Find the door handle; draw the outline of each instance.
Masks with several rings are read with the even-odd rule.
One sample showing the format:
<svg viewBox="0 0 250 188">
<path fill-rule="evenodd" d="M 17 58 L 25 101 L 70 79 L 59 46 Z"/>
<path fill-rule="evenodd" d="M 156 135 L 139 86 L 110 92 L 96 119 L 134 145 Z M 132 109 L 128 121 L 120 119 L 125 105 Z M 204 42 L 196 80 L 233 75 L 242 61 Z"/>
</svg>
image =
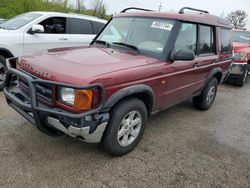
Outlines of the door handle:
<svg viewBox="0 0 250 188">
<path fill-rule="evenodd" d="M 69 39 L 65 37 L 61 37 L 61 38 L 58 39 L 60 40 L 64 40 L 65 41 Z"/>
<path fill-rule="evenodd" d="M 199 66 L 199 62 L 195 62 L 193 65 L 194 69 L 195 68 Z"/>
</svg>

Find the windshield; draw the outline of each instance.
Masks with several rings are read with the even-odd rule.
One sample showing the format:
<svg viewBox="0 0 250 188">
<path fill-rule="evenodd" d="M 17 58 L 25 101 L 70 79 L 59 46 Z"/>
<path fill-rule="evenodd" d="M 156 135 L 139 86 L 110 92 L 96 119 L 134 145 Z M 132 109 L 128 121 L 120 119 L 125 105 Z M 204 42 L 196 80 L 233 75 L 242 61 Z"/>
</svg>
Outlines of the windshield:
<svg viewBox="0 0 250 188">
<path fill-rule="evenodd" d="M 127 17 L 126 17 L 114 18 L 99 36 L 96 40 L 104 41 L 110 44 L 121 45 L 129 47 L 134 46 L 134 49 L 136 49 L 140 52 L 143 52 L 147 54 L 154 55 L 161 55 L 168 39 L 173 26 L 174 22 L 173 20 L 160 19 L 152 18 Z"/>
<path fill-rule="evenodd" d="M 235 31 L 233 31 L 233 41 L 235 42 L 248 43 L 249 45 L 250 41 L 250 32 Z"/>
<path fill-rule="evenodd" d="M 32 13 L 24 13 L 26 14 L 22 14 L 11 19 L 5 22 L 0 25 L 0 28 L 10 30 L 15 30 L 20 28 L 32 21 L 41 16 L 40 14 Z"/>
</svg>

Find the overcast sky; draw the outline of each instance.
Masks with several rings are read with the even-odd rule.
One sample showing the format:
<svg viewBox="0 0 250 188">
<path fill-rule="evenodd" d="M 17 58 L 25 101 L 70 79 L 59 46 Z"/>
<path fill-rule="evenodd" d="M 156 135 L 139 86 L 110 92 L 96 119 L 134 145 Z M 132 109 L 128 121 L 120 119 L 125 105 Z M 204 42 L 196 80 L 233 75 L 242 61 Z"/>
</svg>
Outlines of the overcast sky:
<svg viewBox="0 0 250 188">
<path fill-rule="evenodd" d="M 109 14 L 119 13 L 122 9 L 133 6 L 138 7 L 156 10 L 158 10 L 160 2 L 162 5 L 162 11 L 169 11 L 171 10 L 178 11 L 181 7 L 188 6 L 201 9 L 207 10 L 212 14 L 213 14 L 217 15 L 226 17 L 225 16 L 232 11 L 239 10 L 245 10 L 249 16 L 248 17 L 247 28 L 250 29 L 250 0 L 206 0 L 208 1 L 200 0 L 104 0 L 107 10 Z M 87 4 L 92 1 L 90 0 L 85 0 L 85 3 Z"/>
</svg>

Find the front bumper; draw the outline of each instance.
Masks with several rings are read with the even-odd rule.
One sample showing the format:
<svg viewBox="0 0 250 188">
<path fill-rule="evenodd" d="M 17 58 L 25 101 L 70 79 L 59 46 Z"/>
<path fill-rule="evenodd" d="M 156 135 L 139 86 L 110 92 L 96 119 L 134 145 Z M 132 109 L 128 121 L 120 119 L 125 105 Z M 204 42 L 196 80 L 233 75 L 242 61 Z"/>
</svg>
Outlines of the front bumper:
<svg viewBox="0 0 250 188">
<path fill-rule="evenodd" d="M 88 143 L 99 143 L 101 140 L 103 134 L 107 125 L 107 122 L 104 122 L 100 124 L 98 124 L 94 132 L 90 134 L 90 126 L 82 127 L 81 128 L 70 125 L 69 127 L 65 127 L 58 119 L 52 117 L 48 117 L 47 120 L 50 125 L 66 134 L 76 138 L 78 138 Z"/>
<path fill-rule="evenodd" d="M 234 62 L 232 65 L 230 72 L 230 76 L 239 76 L 243 74 L 248 67 L 248 63 L 247 62 L 239 63 Z"/>
<path fill-rule="evenodd" d="M 80 139 L 86 142 L 91 143 L 98 143 L 101 139 L 107 125 L 109 118 L 109 113 L 100 113 L 100 109 L 102 108 L 104 101 L 104 90 L 101 84 L 92 84 L 85 86 L 80 86 L 49 81 L 33 77 L 22 71 L 17 70 L 15 67 L 16 58 L 11 58 L 6 61 L 8 69 L 5 82 L 4 93 L 8 104 L 20 114 L 33 124 L 42 132 L 50 136 L 54 136 L 61 132 Z M 49 107 L 39 101 L 38 92 L 38 84 L 47 85 L 55 87 L 66 87 L 76 89 L 98 89 L 100 98 L 100 102 L 98 106 L 86 112 L 80 113 L 76 113 L 70 112 L 60 109 L 56 107 Z M 30 93 L 29 95 L 25 94 L 20 87 L 17 81 L 17 79 L 25 80 L 28 85 Z"/>
</svg>

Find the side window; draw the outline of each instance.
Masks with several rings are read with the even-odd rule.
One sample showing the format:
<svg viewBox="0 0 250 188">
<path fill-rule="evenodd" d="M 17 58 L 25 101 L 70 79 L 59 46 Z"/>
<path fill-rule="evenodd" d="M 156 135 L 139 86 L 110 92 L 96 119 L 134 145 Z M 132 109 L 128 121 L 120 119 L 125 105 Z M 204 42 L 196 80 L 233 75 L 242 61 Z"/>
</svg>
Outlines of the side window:
<svg viewBox="0 0 250 188">
<path fill-rule="evenodd" d="M 65 34 L 66 32 L 66 18 L 62 17 L 51 17 L 53 18 L 49 18 L 39 23 L 41 25 L 43 25 L 44 29 L 44 33 L 47 34 Z"/>
<path fill-rule="evenodd" d="M 103 28 L 105 25 L 104 23 L 91 21 L 92 25 L 93 25 L 94 33 L 94 34 L 98 34 Z"/>
<path fill-rule="evenodd" d="M 197 34 L 197 26 L 196 24 L 186 23 L 182 23 L 182 27 L 179 34 L 175 44 L 175 49 L 177 52 L 182 49 L 186 49 L 193 50 L 195 54 L 196 52 Z"/>
<path fill-rule="evenodd" d="M 70 26 L 71 34 L 93 34 L 93 30 L 92 27 L 91 22 L 87 20 L 74 18 L 70 18 Z"/>
<path fill-rule="evenodd" d="M 222 29 L 221 27 L 220 31 L 221 45 L 221 51 L 224 52 L 231 52 L 232 48 L 232 39 L 231 30 L 229 29 Z"/>
<path fill-rule="evenodd" d="M 199 46 L 198 53 L 200 54 L 204 54 L 215 53 L 215 40 L 213 27 L 209 26 L 200 25 L 199 28 Z"/>
</svg>

